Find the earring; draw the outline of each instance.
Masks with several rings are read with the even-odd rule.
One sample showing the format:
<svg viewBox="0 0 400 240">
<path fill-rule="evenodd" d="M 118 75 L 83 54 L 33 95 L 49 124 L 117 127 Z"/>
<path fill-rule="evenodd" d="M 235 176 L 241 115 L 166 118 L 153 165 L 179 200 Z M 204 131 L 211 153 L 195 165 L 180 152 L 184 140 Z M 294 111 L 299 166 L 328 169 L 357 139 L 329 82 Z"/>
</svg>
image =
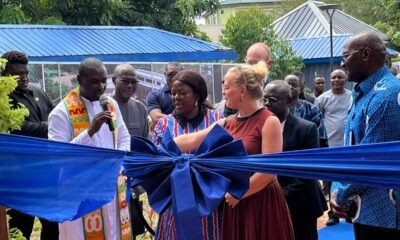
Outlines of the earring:
<svg viewBox="0 0 400 240">
<path fill-rule="evenodd" d="M 197 108 L 198 104 L 198 101 L 195 101 L 195 105 Z"/>
<path fill-rule="evenodd" d="M 243 102 L 243 95 L 241 95 L 240 98 L 240 102 Z"/>
</svg>

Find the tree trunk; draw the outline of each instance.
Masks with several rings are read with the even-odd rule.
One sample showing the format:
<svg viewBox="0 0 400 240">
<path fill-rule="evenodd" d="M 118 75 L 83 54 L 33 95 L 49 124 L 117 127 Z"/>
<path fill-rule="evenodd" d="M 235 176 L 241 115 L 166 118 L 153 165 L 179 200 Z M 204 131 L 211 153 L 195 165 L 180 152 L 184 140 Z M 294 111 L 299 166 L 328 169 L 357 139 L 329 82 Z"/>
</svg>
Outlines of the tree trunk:
<svg viewBox="0 0 400 240">
<path fill-rule="evenodd" d="M 7 219 L 6 216 L 6 208 L 4 206 L 0 206 L 0 239 L 8 239 Z"/>
</svg>

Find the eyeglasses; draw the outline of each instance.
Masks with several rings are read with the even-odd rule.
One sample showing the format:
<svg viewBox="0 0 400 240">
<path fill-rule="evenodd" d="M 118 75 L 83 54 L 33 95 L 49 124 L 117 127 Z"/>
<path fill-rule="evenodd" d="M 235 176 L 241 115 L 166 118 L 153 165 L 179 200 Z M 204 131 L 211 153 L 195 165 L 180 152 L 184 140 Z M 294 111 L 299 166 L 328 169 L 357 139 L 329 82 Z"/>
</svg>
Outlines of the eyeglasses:
<svg viewBox="0 0 400 240">
<path fill-rule="evenodd" d="M 361 48 L 347 53 L 343 53 L 343 61 L 344 61 L 349 58 L 349 57 L 355 53 L 356 53 L 364 49 L 365 48 Z"/>
<path fill-rule="evenodd" d="M 273 104 L 279 101 L 281 99 L 279 98 L 278 98 L 270 96 L 264 96 L 263 98 L 263 102 L 265 103 L 269 102 Z"/>
<path fill-rule="evenodd" d="M 172 78 L 176 75 L 177 75 L 178 72 L 179 74 L 179 70 L 174 71 L 168 72 L 165 74 L 167 76 L 165 77 Z"/>
<path fill-rule="evenodd" d="M 136 85 L 138 82 L 138 80 L 127 80 L 119 79 L 119 80 L 123 85 L 128 86 L 129 84 Z"/>
</svg>

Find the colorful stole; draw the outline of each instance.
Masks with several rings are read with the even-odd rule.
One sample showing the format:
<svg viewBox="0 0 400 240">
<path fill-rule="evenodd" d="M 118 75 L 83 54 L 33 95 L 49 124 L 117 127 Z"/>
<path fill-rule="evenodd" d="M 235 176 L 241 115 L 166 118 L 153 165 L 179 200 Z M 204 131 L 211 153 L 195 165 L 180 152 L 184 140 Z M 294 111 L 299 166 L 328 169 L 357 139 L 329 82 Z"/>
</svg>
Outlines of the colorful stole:
<svg viewBox="0 0 400 240">
<path fill-rule="evenodd" d="M 73 137 L 76 137 L 90 126 L 89 116 L 88 115 L 83 101 L 80 96 L 78 88 L 74 88 L 63 100 L 68 112 L 72 128 Z M 118 177 L 117 196 L 117 216 L 119 216 L 120 222 L 120 232 L 121 240 L 132 240 L 132 234 L 129 207 L 125 201 L 126 191 L 126 178 L 120 174 Z M 86 240 L 103 240 L 105 239 L 102 209 L 100 208 L 88 214 L 83 217 L 83 223 L 84 235 Z M 115 150 L 117 147 L 118 131 L 117 127 L 118 125 L 114 105 L 113 107 L 112 101 L 109 101 L 109 109 L 112 114 L 113 122 L 115 129 L 113 133 L 114 146 Z M 122 194 L 121 190 L 125 190 Z"/>
</svg>

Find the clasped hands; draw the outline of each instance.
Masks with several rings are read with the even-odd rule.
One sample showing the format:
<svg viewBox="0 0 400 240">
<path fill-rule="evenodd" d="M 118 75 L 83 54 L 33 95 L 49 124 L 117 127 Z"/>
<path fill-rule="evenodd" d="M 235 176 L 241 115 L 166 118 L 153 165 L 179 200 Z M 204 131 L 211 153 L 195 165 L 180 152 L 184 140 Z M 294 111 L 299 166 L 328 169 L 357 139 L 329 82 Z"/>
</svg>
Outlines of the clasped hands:
<svg viewBox="0 0 400 240">
<path fill-rule="evenodd" d="M 230 194 L 231 193 L 226 193 L 225 196 L 225 200 L 228 205 L 233 208 L 239 203 L 240 199 L 237 199 Z"/>
</svg>

